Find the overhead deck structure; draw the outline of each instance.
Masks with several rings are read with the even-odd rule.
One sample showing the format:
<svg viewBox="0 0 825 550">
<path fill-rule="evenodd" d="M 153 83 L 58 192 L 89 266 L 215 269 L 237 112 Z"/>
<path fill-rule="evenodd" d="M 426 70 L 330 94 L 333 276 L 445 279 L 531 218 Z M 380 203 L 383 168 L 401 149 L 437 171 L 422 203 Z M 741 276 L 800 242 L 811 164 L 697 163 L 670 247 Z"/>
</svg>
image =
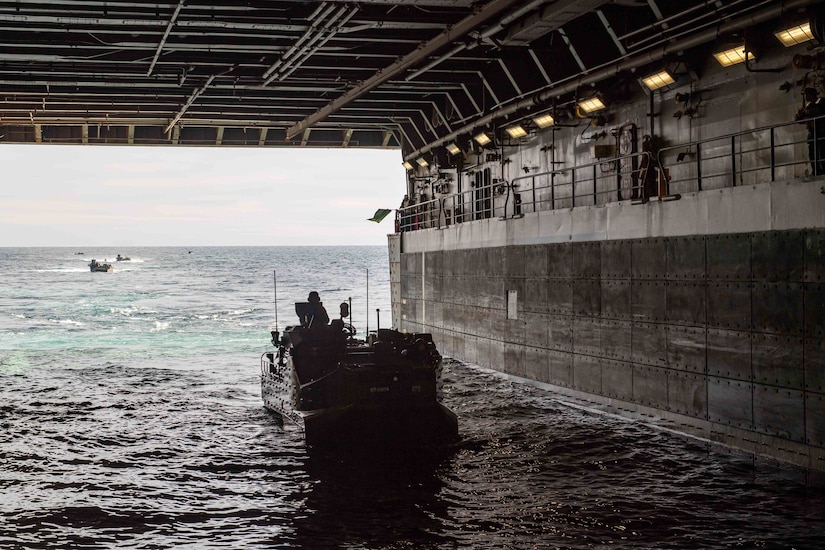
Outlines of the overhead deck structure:
<svg viewBox="0 0 825 550">
<path fill-rule="evenodd" d="M 736 32 L 790 14 L 810 1 L 679 0 L 408 0 L 310 1 L 122 0 L 16 0 L 0 2 L 0 142 L 88 143 L 401 148 L 405 157 L 418 153 L 440 154 L 444 144 L 487 125 L 516 120 L 542 109 L 571 102 L 593 84 L 625 85 L 639 77 L 633 71 L 661 58 L 690 60 L 691 49 L 703 48 L 723 32 Z"/>
</svg>

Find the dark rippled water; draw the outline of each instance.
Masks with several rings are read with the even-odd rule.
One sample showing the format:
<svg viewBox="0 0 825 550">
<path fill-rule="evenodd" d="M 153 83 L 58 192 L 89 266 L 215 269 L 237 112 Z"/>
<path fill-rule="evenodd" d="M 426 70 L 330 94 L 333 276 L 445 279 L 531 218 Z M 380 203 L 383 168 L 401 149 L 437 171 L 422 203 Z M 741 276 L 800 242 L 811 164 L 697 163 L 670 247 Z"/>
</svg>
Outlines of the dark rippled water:
<svg viewBox="0 0 825 550">
<path fill-rule="evenodd" d="M 789 467 L 763 463 L 652 427 L 573 407 L 564 399 L 457 362 L 446 361 L 447 404 L 459 414 L 462 443 L 438 453 L 401 453 L 383 449 L 354 449 L 345 456 L 308 454 L 294 425 L 282 424 L 262 408 L 259 392 L 259 355 L 267 349 L 267 332 L 274 320 L 272 270 L 278 269 L 280 326 L 291 321 L 291 301 L 302 299 L 310 286 L 319 290 L 328 307 L 352 296 L 356 325 L 366 326 L 366 270 L 370 269 L 370 309 L 381 308 L 385 326 L 390 313 L 386 250 L 382 247 L 355 248 L 235 248 L 94 250 L 80 256 L 67 249 L 0 249 L 0 548 L 296 548 L 323 549 L 514 548 L 821 548 L 825 539 L 825 495 L 817 478 Z M 91 257 L 111 258 L 119 252 L 134 258 L 110 274 L 90 274 L 85 265 Z"/>
</svg>

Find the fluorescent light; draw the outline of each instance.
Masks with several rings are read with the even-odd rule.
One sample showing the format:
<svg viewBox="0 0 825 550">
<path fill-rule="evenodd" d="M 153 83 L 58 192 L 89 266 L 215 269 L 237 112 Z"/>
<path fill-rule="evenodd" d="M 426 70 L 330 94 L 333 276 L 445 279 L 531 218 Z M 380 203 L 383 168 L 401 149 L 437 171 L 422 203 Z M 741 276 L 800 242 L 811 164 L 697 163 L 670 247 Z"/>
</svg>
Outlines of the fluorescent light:
<svg viewBox="0 0 825 550">
<path fill-rule="evenodd" d="M 411 170 L 413 169 L 413 165 L 409 162 L 408 161 L 404 161 L 403 163 L 403 167 L 407 170 Z"/>
<path fill-rule="evenodd" d="M 736 64 L 744 62 L 746 59 L 746 54 L 744 45 L 713 54 L 716 59 L 723 67 L 727 67 Z M 747 57 L 750 59 L 754 60 L 755 58 L 752 52 L 748 52 Z"/>
<path fill-rule="evenodd" d="M 814 38 L 810 27 L 810 23 L 806 21 L 806 23 L 783 30 L 775 34 L 785 47 L 789 47 L 809 41 Z"/>
<path fill-rule="evenodd" d="M 581 101 L 578 103 L 578 107 L 585 113 L 589 113 L 601 110 L 605 108 L 604 103 L 597 97 Z"/>
<path fill-rule="evenodd" d="M 661 71 L 661 72 L 648 76 L 642 79 L 644 85 L 652 91 L 656 90 L 674 83 L 675 79 L 666 71 Z"/>
<path fill-rule="evenodd" d="M 422 167 L 427 167 L 429 164 L 425 158 L 424 157 L 420 157 L 415 161 Z"/>
<path fill-rule="evenodd" d="M 482 132 L 474 137 L 474 140 L 480 145 L 485 145 L 491 142 L 491 138 L 484 132 Z"/>
<path fill-rule="evenodd" d="M 526 136 L 527 134 L 526 130 L 522 126 L 518 125 L 514 125 L 505 129 L 505 130 L 511 138 L 518 138 Z"/>
<path fill-rule="evenodd" d="M 546 113 L 533 118 L 533 122 L 540 128 L 543 128 L 554 125 L 555 121 L 552 115 L 548 113 Z"/>
<path fill-rule="evenodd" d="M 455 155 L 461 152 L 461 150 L 455 143 L 451 143 L 446 146 L 447 151 L 451 154 Z"/>
</svg>

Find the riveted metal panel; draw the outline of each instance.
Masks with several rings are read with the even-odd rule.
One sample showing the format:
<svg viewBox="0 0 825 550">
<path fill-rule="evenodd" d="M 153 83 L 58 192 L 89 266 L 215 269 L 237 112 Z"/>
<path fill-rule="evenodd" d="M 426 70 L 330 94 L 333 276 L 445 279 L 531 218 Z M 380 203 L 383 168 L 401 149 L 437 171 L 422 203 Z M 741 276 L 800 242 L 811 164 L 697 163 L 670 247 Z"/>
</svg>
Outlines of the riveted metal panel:
<svg viewBox="0 0 825 550">
<path fill-rule="evenodd" d="M 569 352 L 549 350 L 548 357 L 550 372 L 550 383 L 566 387 L 572 387 L 572 368 L 573 354 Z"/>
<path fill-rule="evenodd" d="M 667 364 L 673 369 L 695 373 L 702 373 L 706 372 L 707 337 L 705 328 L 687 327 L 668 325 L 666 329 L 667 347 Z"/>
<path fill-rule="evenodd" d="M 504 372 L 515 376 L 526 377 L 525 356 L 525 350 L 523 346 L 511 344 L 504 344 Z"/>
<path fill-rule="evenodd" d="M 752 403 L 753 389 L 751 383 L 738 380 L 732 380 L 724 378 L 708 377 L 708 417 L 710 421 L 744 429 L 753 429 Z"/>
<path fill-rule="evenodd" d="M 551 315 L 548 318 L 548 347 L 557 350 L 572 351 L 572 316 L 564 315 Z"/>
<path fill-rule="evenodd" d="M 592 318 L 582 317 L 574 317 L 572 326 L 573 336 L 573 352 L 578 353 L 596 356 L 600 353 L 600 341 L 601 325 L 600 320 Z"/>
<path fill-rule="evenodd" d="M 422 297 L 428 300 L 436 299 L 436 293 L 439 286 L 439 281 L 436 279 L 441 279 L 433 275 L 424 277 L 422 282 L 423 286 L 423 292 Z"/>
<path fill-rule="evenodd" d="M 633 401 L 639 404 L 662 409 L 666 409 L 668 404 L 667 389 L 667 369 L 658 367 L 639 365 L 633 364 Z"/>
<path fill-rule="evenodd" d="M 464 316 L 457 319 L 457 322 L 464 332 L 474 332 L 479 335 L 488 336 L 493 333 L 492 325 L 493 319 L 498 318 L 498 312 L 485 308 L 477 306 L 465 306 L 464 312 Z"/>
<path fill-rule="evenodd" d="M 626 401 L 633 401 L 633 366 L 630 362 L 602 359 L 602 391 L 605 396 Z"/>
<path fill-rule="evenodd" d="M 536 312 L 543 313 L 548 312 L 547 298 L 548 292 L 547 279 L 541 278 L 529 278 L 524 281 L 524 296 L 523 307 L 526 312 Z"/>
<path fill-rule="evenodd" d="M 550 313 L 563 314 L 571 314 L 573 310 L 573 287 L 571 279 L 549 279 L 547 283 L 547 308 Z"/>
<path fill-rule="evenodd" d="M 452 332 L 453 344 L 453 353 L 449 355 L 456 357 L 463 357 L 465 353 L 465 340 L 466 336 L 462 333 L 458 333 Z"/>
<path fill-rule="evenodd" d="M 793 335 L 801 335 L 803 328 L 803 292 L 801 283 L 766 283 L 754 283 L 752 293 L 752 329 L 756 331 Z"/>
<path fill-rule="evenodd" d="M 571 243 L 548 244 L 548 262 L 549 276 L 553 278 L 566 278 L 571 276 L 572 272 L 572 247 Z"/>
<path fill-rule="evenodd" d="M 807 282 L 825 282 L 825 229 L 807 229 L 804 233 L 804 280 Z"/>
<path fill-rule="evenodd" d="M 524 342 L 525 326 L 520 319 L 513 320 L 497 315 L 491 316 L 491 328 L 492 334 L 498 335 L 501 340 L 507 342 Z"/>
<path fill-rule="evenodd" d="M 485 365 L 501 372 L 505 372 L 505 344 L 497 340 L 491 342 L 489 353 L 489 364 Z"/>
<path fill-rule="evenodd" d="M 809 283 L 805 285 L 804 294 L 804 332 L 806 336 L 811 337 L 821 338 L 825 337 L 825 283 Z"/>
<path fill-rule="evenodd" d="M 706 298 L 707 290 L 706 283 L 702 281 L 692 281 L 678 280 L 676 281 L 668 281 L 666 287 L 666 317 L 669 323 L 694 326 L 704 326 L 706 322 Z"/>
<path fill-rule="evenodd" d="M 695 280 L 705 279 L 706 273 L 705 238 L 700 236 L 686 236 L 684 237 L 671 237 L 666 240 L 667 256 L 667 274 L 669 280 L 682 280 L 686 279 Z"/>
<path fill-rule="evenodd" d="M 667 275 L 666 246 L 665 239 L 654 238 L 634 240 L 631 243 L 631 260 L 632 266 L 631 271 L 633 279 L 665 279 Z"/>
<path fill-rule="evenodd" d="M 751 362 L 751 349 L 750 334 L 746 332 L 709 329 L 707 333 L 707 362 L 708 374 L 731 379 L 751 381 L 752 377 Z"/>
<path fill-rule="evenodd" d="M 707 271 L 707 278 L 717 280 L 749 281 L 751 277 L 751 266 L 750 262 L 751 254 L 751 242 L 748 234 L 729 234 L 727 235 L 714 235 L 706 237 Z"/>
<path fill-rule="evenodd" d="M 712 281 L 708 283 L 708 293 L 707 322 L 709 327 L 743 330 L 751 328 L 751 287 L 750 283 L 738 282 Z"/>
<path fill-rule="evenodd" d="M 453 272 L 456 276 L 467 277 L 482 277 L 490 274 L 490 269 L 488 263 L 488 256 L 490 249 L 467 249 L 463 250 L 457 250 L 453 252 Z"/>
<path fill-rule="evenodd" d="M 666 325 L 653 323 L 640 323 L 634 321 L 632 327 L 632 358 L 635 363 L 650 365 L 662 366 L 666 365 L 667 355 L 667 342 Z"/>
<path fill-rule="evenodd" d="M 433 276 L 431 282 L 432 286 L 431 290 L 431 294 L 427 295 L 429 299 L 436 301 L 443 301 L 444 277 L 440 276 Z"/>
<path fill-rule="evenodd" d="M 619 240 L 615 241 L 601 241 L 601 279 L 629 279 L 631 276 L 631 241 L 627 240 Z"/>
<path fill-rule="evenodd" d="M 631 296 L 632 302 L 631 307 L 634 320 L 645 322 L 664 322 L 666 319 L 666 283 L 662 281 L 633 280 L 631 288 Z"/>
<path fill-rule="evenodd" d="M 446 277 L 450 277 L 455 275 L 454 269 L 455 260 L 458 251 L 446 250 L 442 252 L 441 265 L 442 271 L 442 275 Z"/>
<path fill-rule="evenodd" d="M 766 232 L 752 233 L 751 241 L 752 280 L 757 281 L 782 282 L 793 281 L 799 282 L 803 280 L 805 239 L 802 231 L 772 231 Z"/>
<path fill-rule="evenodd" d="M 443 271 L 443 253 L 440 251 L 430 251 L 428 252 L 424 252 L 424 270 L 428 278 L 437 275 L 441 275 Z"/>
<path fill-rule="evenodd" d="M 532 347 L 527 347 L 525 350 L 525 376 L 529 379 L 544 383 L 550 383 L 549 357 L 547 349 Z"/>
<path fill-rule="evenodd" d="M 669 370 L 667 374 L 668 388 L 668 410 L 695 418 L 707 419 L 707 378 L 702 375 Z"/>
<path fill-rule="evenodd" d="M 804 339 L 804 367 L 805 389 L 810 392 L 812 391 L 825 394 L 825 340 L 819 339 Z"/>
<path fill-rule="evenodd" d="M 513 245 L 506 248 L 505 256 L 506 272 L 508 278 L 522 278 L 526 277 L 526 273 L 525 269 L 526 259 L 525 255 L 527 246 L 517 246 Z"/>
<path fill-rule="evenodd" d="M 601 312 L 601 284 L 599 279 L 584 279 L 574 278 L 572 282 L 573 294 L 573 312 L 577 315 L 596 317 L 600 316 Z"/>
<path fill-rule="evenodd" d="M 543 313 L 531 313 L 529 312 L 524 314 L 524 318 L 526 326 L 525 332 L 526 344 L 529 346 L 547 348 L 549 339 L 548 332 L 548 315 Z"/>
<path fill-rule="evenodd" d="M 819 394 L 805 393 L 806 420 L 806 443 L 821 447 L 825 447 L 825 395 Z"/>
<path fill-rule="evenodd" d="M 599 358 L 583 355 L 574 354 L 573 359 L 573 388 L 590 393 L 600 394 L 602 389 L 601 362 Z"/>
<path fill-rule="evenodd" d="M 484 289 L 485 294 L 479 303 L 484 304 L 490 309 L 503 311 L 506 309 L 507 283 L 503 278 L 491 278 L 489 279 L 477 279 L 469 282 L 470 287 L 469 290 L 474 296 L 478 293 L 478 289 Z"/>
<path fill-rule="evenodd" d="M 478 276 L 485 277 L 503 277 L 505 274 L 505 255 L 506 247 L 496 247 L 494 248 L 488 248 L 480 249 L 483 260 L 479 264 L 482 269 Z"/>
<path fill-rule="evenodd" d="M 428 322 L 435 327 L 445 328 L 444 321 L 444 304 L 440 302 L 435 301 L 431 302 L 427 302 L 426 306 L 428 314 Z"/>
<path fill-rule="evenodd" d="M 600 277 L 601 269 L 601 250 L 599 241 L 593 242 L 576 242 L 572 243 L 572 276 L 575 278 L 596 278 Z"/>
<path fill-rule="evenodd" d="M 793 389 L 803 389 L 804 385 L 803 364 L 803 339 L 795 337 L 753 333 L 751 339 L 752 350 L 753 382 Z"/>
<path fill-rule="evenodd" d="M 796 441 L 803 441 L 805 432 L 804 423 L 804 413 L 805 407 L 802 391 L 763 385 L 754 384 L 753 401 L 754 429 L 758 432 Z"/>
<path fill-rule="evenodd" d="M 601 313 L 603 318 L 628 320 L 632 318 L 631 297 L 631 284 L 630 280 L 609 280 L 601 279 Z"/>
<path fill-rule="evenodd" d="M 628 321 L 608 320 L 602 320 L 601 339 L 601 355 L 608 358 L 625 361 L 631 360 L 632 356 L 632 323 Z"/>
<path fill-rule="evenodd" d="M 473 336 L 474 337 L 465 337 L 465 352 L 468 361 L 478 365 L 491 366 L 490 355 L 490 349 L 493 343 L 489 338 Z M 500 344 L 496 343 L 497 347 Z"/>
<path fill-rule="evenodd" d="M 549 263 L 548 258 L 547 245 L 532 245 L 524 247 L 525 265 L 525 276 L 529 277 L 544 278 L 548 276 L 549 270 Z"/>
</svg>

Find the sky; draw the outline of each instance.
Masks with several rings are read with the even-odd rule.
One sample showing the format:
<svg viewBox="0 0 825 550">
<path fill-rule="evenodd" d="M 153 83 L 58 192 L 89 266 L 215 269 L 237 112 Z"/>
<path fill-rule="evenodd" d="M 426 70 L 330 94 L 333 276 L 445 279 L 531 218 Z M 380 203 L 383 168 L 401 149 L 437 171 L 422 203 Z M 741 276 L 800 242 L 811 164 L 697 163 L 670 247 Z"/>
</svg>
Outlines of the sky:
<svg viewBox="0 0 825 550">
<path fill-rule="evenodd" d="M 405 192 L 405 174 L 400 150 L 280 148 L 251 148 L 163 146 L 21 145 L 4 144 L 0 146 L 0 247 L 57 246 L 264 246 L 293 245 L 387 245 L 386 235 L 393 232 L 394 212 L 380 223 L 366 221 L 380 208 L 397 209 Z"/>
</svg>

